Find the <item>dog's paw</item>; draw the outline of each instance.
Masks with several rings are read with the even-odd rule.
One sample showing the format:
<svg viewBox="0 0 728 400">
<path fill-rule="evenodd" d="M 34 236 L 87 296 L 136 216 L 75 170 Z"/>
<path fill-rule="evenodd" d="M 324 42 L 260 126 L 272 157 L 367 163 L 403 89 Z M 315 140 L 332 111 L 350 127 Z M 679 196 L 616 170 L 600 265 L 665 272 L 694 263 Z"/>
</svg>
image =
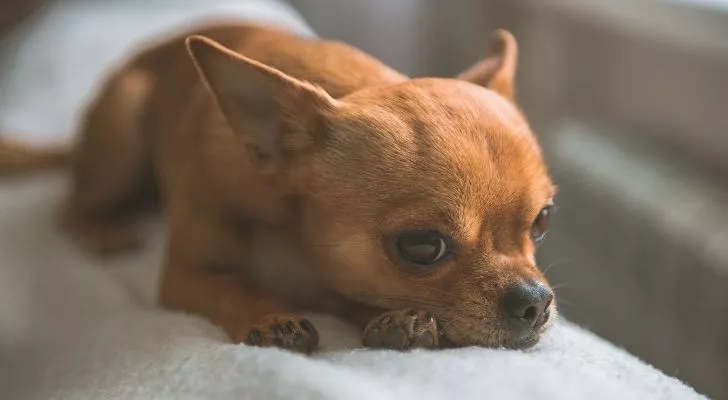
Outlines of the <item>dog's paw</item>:
<svg viewBox="0 0 728 400">
<path fill-rule="evenodd" d="M 319 336 L 317 331 L 310 321 L 304 318 L 294 315 L 274 315 L 265 318 L 262 322 L 252 327 L 245 337 L 244 343 L 247 345 L 265 347 L 276 347 L 306 354 L 313 352 L 317 348 L 319 341 Z"/>
<path fill-rule="evenodd" d="M 440 341 L 437 322 L 434 316 L 430 313 L 408 309 L 384 313 L 370 322 L 365 329 L 363 337 L 363 344 L 370 348 L 404 350 L 419 348 L 433 349 L 440 347 Z"/>
</svg>

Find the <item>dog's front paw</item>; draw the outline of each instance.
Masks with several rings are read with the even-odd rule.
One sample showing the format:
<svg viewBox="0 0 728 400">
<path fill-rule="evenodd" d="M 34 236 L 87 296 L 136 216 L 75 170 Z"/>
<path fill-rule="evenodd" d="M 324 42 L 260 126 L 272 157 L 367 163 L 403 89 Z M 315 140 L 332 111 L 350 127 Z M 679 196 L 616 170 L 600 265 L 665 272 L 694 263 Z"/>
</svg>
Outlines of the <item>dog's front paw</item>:
<svg viewBox="0 0 728 400">
<path fill-rule="evenodd" d="M 304 318 L 294 315 L 273 315 L 267 317 L 260 323 L 253 326 L 247 334 L 244 343 L 251 346 L 272 347 L 276 347 L 306 354 L 313 352 L 319 344 L 319 336 L 317 331 L 310 321 Z"/>
<path fill-rule="evenodd" d="M 440 340 L 438 330 L 437 321 L 431 313 L 407 309 L 384 313 L 370 322 L 365 329 L 363 337 L 363 343 L 366 347 L 384 349 L 406 350 L 416 348 L 423 348 L 432 349 L 440 347 Z"/>
</svg>

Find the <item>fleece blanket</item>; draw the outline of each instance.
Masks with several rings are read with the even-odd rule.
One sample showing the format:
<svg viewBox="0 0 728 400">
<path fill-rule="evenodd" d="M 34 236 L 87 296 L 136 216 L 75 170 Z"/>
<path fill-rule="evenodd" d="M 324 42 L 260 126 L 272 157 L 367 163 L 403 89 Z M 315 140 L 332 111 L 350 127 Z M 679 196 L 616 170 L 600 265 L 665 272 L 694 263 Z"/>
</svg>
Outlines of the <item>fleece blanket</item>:
<svg viewBox="0 0 728 400">
<path fill-rule="evenodd" d="M 200 317 L 161 310 L 153 302 L 164 237 L 164 221 L 152 219 L 145 228 L 147 242 L 144 250 L 103 262 L 87 257 L 57 231 L 53 219 L 67 179 L 60 171 L 20 180 L 0 180 L 0 398 L 5 399 L 426 399 L 704 399 L 691 388 L 567 321 L 560 321 L 537 347 L 526 351 L 473 348 L 402 353 L 361 349 L 356 331 L 339 320 L 319 315 L 310 316 L 321 332 L 322 351 L 309 357 L 274 349 L 263 349 L 231 344 L 220 330 Z M 168 33 L 194 20 L 213 17 L 248 18 L 286 25 L 308 35 L 312 30 L 286 5 L 272 0 L 194 1 L 108 0 L 101 2 L 66 1 L 51 8 L 17 31 L 16 37 L 26 40 L 5 42 L 0 53 L 0 127 L 32 142 L 69 137 L 74 129 L 80 107 L 94 89 L 106 69 L 123 58 L 126 52 L 146 37 Z"/>
</svg>

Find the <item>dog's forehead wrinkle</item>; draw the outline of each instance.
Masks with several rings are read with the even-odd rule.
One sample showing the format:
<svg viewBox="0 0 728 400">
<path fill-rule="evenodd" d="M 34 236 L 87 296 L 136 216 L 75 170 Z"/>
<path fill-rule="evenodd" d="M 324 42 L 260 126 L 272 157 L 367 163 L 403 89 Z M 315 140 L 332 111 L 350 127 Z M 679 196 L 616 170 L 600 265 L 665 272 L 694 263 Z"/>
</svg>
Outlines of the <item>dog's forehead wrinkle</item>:
<svg viewBox="0 0 728 400">
<path fill-rule="evenodd" d="M 415 83 L 403 83 L 387 89 L 369 90 L 371 96 L 360 95 L 342 101 L 341 114 L 336 122 L 334 138 L 328 158 L 330 162 L 330 178 L 352 187 L 359 196 L 367 196 L 381 200 L 401 198 L 412 204 L 427 202 L 431 212 L 428 217 L 438 218 L 470 238 L 492 236 L 492 230 L 510 224 L 500 216 L 513 214 L 539 177 L 540 154 L 526 123 L 518 115 L 518 110 L 496 94 L 480 88 L 434 80 L 423 80 Z M 356 177 L 348 182 L 343 176 Z"/>
</svg>

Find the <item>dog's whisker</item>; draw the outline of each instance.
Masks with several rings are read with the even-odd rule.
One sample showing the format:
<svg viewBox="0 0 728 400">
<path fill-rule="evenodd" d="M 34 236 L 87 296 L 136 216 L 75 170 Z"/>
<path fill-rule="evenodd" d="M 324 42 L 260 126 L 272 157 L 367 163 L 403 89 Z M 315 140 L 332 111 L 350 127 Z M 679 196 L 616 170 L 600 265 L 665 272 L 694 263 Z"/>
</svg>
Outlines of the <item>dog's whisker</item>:
<svg viewBox="0 0 728 400">
<path fill-rule="evenodd" d="M 561 303 L 571 306 L 569 305 L 573 305 L 573 303 L 565 299 L 561 298 L 559 298 L 557 302 L 559 303 L 557 304 L 563 304 Z"/>
<path fill-rule="evenodd" d="M 571 261 L 569 260 L 560 260 L 551 263 L 548 265 L 543 269 L 543 273 L 546 274 L 553 268 L 557 266 L 559 266 L 571 263 Z"/>
</svg>

